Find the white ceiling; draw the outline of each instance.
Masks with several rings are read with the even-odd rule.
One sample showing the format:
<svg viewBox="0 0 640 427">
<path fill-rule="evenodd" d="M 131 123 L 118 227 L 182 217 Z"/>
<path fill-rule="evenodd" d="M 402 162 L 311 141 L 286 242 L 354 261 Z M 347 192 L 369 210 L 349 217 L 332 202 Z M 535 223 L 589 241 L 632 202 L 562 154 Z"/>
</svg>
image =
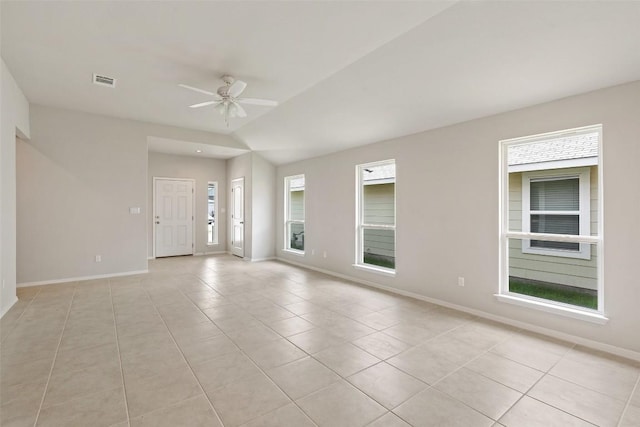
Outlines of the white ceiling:
<svg viewBox="0 0 640 427">
<path fill-rule="evenodd" d="M 621 83 L 640 79 L 640 2 L 508 1 L 417 1 L 202 2 L 114 2 L 2 1 L 2 56 L 30 102 L 193 129 L 229 134 L 276 165 L 514 109 Z M 276 108 L 247 107 L 247 119 L 232 119 L 229 128 L 212 108 L 190 109 L 186 106 L 208 100 L 206 96 L 177 87 L 178 82 L 215 91 L 224 72 L 248 82 L 244 96 L 274 99 L 281 103 Z M 93 72 L 118 78 L 115 90 L 90 84 Z M 195 151 L 186 141 L 163 141 L 159 144 L 186 153 Z"/>
</svg>

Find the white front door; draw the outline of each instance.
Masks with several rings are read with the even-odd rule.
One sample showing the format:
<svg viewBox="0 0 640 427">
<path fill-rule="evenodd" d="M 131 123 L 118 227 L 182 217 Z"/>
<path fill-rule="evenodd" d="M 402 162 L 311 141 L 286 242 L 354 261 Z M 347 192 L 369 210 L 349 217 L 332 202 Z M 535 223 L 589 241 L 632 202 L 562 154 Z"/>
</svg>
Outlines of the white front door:
<svg viewBox="0 0 640 427">
<path fill-rule="evenodd" d="M 244 257 L 244 178 L 233 179 L 231 187 L 232 197 L 232 204 L 231 208 L 232 216 L 232 230 L 231 253 L 237 256 Z"/>
<path fill-rule="evenodd" d="M 186 180 L 154 178 L 154 187 L 155 215 L 154 219 L 155 235 L 155 257 L 161 257 L 193 254 L 193 189 L 194 185 L 192 180 Z"/>
</svg>

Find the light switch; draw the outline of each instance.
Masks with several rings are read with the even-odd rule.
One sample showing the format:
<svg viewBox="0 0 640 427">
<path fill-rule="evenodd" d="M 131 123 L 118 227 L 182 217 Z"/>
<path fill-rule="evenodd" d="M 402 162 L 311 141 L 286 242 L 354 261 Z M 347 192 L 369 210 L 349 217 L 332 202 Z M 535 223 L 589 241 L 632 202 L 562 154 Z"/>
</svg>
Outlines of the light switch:
<svg viewBox="0 0 640 427">
<path fill-rule="evenodd" d="M 141 212 L 141 208 L 139 207 L 130 207 L 129 212 L 130 210 L 130 214 L 140 214 Z"/>
</svg>

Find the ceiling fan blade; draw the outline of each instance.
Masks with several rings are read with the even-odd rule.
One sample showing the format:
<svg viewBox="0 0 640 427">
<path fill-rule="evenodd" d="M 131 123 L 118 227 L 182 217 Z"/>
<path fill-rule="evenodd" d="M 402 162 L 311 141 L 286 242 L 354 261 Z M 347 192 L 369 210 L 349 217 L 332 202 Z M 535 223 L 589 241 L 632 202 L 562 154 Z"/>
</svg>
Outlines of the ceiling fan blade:
<svg viewBox="0 0 640 427">
<path fill-rule="evenodd" d="M 212 96 L 216 96 L 218 94 L 201 89 L 190 86 L 183 84 L 178 84 L 178 86 L 183 88 L 201 93 Z"/>
<path fill-rule="evenodd" d="M 249 98 L 240 98 L 235 100 L 240 103 L 252 105 L 269 106 L 277 106 L 278 102 L 276 101 L 263 99 Z"/>
<path fill-rule="evenodd" d="M 247 114 L 243 107 L 239 104 L 235 102 L 229 105 L 232 106 L 233 110 L 233 116 L 242 118 L 247 117 Z"/>
<path fill-rule="evenodd" d="M 228 92 L 230 96 L 234 98 L 238 96 L 243 92 L 247 85 L 248 84 L 243 81 L 239 80 L 235 80 L 234 82 L 229 88 Z"/>
<path fill-rule="evenodd" d="M 188 106 L 191 108 L 197 108 L 215 104 L 217 104 L 221 101 L 215 100 L 217 101 L 209 101 L 196 104 Z"/>
</svg>

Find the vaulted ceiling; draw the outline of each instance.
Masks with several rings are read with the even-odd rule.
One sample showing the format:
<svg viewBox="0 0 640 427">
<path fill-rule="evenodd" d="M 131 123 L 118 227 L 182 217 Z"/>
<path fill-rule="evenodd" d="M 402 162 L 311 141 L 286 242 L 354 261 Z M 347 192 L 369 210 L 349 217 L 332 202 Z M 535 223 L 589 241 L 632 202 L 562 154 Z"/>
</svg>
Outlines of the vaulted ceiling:
<svg viewBox="0 0 640 427">
<path fill-rule="evenodd" d="M 240 148 L 252 148 L 276 165 L 523 107 L 613 85 L 640 79 L 640 2 L 510 1 L 435 1 L 247 2 L 165 1 L 161 2 L 99 1 L 1 1 L 1 55 L 30 102 L 45 105 L 232 135 Z M 279 107 L 247 106 L 248 118 L 231 120 L 229 126 L 212 108 L 190 109 L 188 105 L 209 100 L 207 96 L 178 87 L 179 82 L 216 92 L 222 74 L 231 74 L 249 84 L 243 96 L 278 100 Z M 117 87 L 112 89 L 91 84 L 93 72 L 117 78 Z"/>
</svg>

